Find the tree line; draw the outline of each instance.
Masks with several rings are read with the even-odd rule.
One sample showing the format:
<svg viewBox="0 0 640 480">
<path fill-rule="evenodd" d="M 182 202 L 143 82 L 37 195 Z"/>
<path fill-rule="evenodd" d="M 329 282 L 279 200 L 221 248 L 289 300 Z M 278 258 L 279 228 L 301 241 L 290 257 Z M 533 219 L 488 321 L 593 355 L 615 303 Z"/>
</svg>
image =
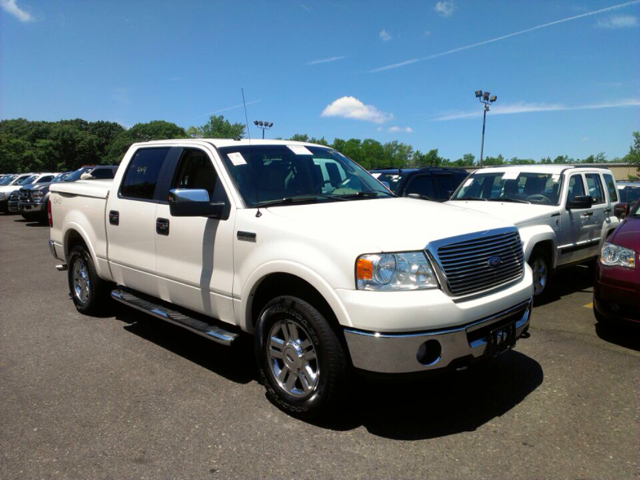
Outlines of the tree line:
<svg viewBox="0 0 640 480">
<path fill-rule="evenodd" d="M 13 173 L 35 171 L 71 171 L 84 165 L 101 164 L 118 164 L 131 144 L 143 141 L 179 138 L 241 138 L 245 136 L 245 124 L 231 123 L 222 116 L 212 116 L 205 124 L 185 129 L 173 123 L 159 120 L 137 124 L 127 130 L 115 122 L 100 121 L 90 122 L 80 119 L 50 122 L 16 119 L 0 121 L 0 173 Z M 295 134 L 289 140 L 305 141 L 330 146 L 368 169 L 388 167 L 393 168 L 404 168 L 428 166 L 461 167 L 477 165 L 476 157 L 469 152 L 460 158 L 452 160 L 440 156 L 437 148 L 425 152 L 414 150 L 411 145 L 396 141 L 382 143 L 374 139 L 346 139 L 335 138 L 331 144 L 324 138 L 314 138 L 304 134 Z M 554 158 L 546 157 L 537 161 L 531 158 L 506 158 L 501 155 L 483 158 L 483 165 L 595 163 L 608 162 L 603 152 L 580 159 L 560 155 Z M 625 157 L 608 160 L 636 163 L 640 167 L 640 132 L 634 132 L 629 153 Z"/>
</svg>

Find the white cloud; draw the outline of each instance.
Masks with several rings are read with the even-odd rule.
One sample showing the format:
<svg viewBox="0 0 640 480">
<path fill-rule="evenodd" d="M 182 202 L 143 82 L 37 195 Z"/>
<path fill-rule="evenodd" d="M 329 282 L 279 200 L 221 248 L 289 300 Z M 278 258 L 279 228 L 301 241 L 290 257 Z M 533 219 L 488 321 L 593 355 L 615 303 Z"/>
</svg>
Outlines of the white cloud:
<svg viewBox="0 0 640 480">
<path fill-rule="evenodd" d="M 566 22 L 590 16 L 640 3 L 640 0 L 633 0 L 628 2 L 585 13 L 562 19 L 536 26 L 516 32 L 504 35 L 491 39 L 476 43 L 420 58 L 415 58 L 377 68 L 370 70 L 370 74 L 398 68 L 412 64 L 433 59 L 496 42 L 537 30 L 545 28 Z"/>
<path fill-rule="evenodd" d="M 409 127 L 405 127 L 393 126 L 388 129 L 389 132 L 398 132 L 409 133 L 413 133 L 413 129 Z"/>
<path fill-rule="evenodd" d="M 387 32 L 383 29 L 379 34 L 381 40 L 386 42 L 392 39 L 392 36 Z"/>
<path fill-rule="evenodd" d="M 352 96 L 345 96 L 335 100 L 324 109 L 321 115 L 323 117 L 340 117 L 366 121 L 377 123 L 383 123 L 392 119 L 394 115 L 382 112 L 372 105 L 366 105 L 359 100 Z"/>
<path fill-rule="evenodd" d="M 328 58 L 314 60 L 312 61 L 306 62 L 307 65 L 313 65 L 332 62 L 344 59 L 347 58 L 344 56 L 336 56 Z"/>
<path fill-rule="evenodd" d="M 624 99 L 624 100 L 593 104 L 589 104 L 574 106 L 569 106 L 561 104 L 551 104 L 537 103 L 519 102 L 511 104 L 499 105 L 495 105 L 491 107 L 491 115 L 497 115 L 516 114 L 538 112 L 560 111 L 583 110 L 629 107 L 640 107 L 640 99 Z M 431 119 L 433 120 L 442 121 L 481 117 L 483 110 L 479 108 L 471 111 L 458 111 L 446 113 Z"/>
<path fill-rule="evenodd" d="M 630 15 L 615 15 L 609 17 L 605 19 L 599 19 L 596 25 L 597 28 L 612 29 L 625 28 L 636 27 L 639 25 L 638 18 L 634 16 Z"/>
<path fill-rule="evenodd" d="M 35 18 L 28 12 L 24 10 L 18 6 L 16 0 L 0 0 L 0 7 L 8 13 L 12 15 L 22 22 L 28 22 L 35 21 Z"/>
<path fill-rule="evenodd" d="M 455 11 L 456 7 L 453 1 L 449 0 L 443 0 L 445 1 L 440 1 L 435 4 L 434 10 L 441 16 L 446 17 L 450 17 Z"/>
</svg>

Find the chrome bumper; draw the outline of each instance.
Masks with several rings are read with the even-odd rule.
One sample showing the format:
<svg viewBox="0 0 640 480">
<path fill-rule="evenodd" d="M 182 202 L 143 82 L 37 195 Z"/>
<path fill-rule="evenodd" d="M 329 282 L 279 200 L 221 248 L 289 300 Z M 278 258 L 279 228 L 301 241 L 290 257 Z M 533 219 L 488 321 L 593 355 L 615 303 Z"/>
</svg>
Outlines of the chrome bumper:
<svg viewBox="0 0 640 480">
<path fill-rule="evenodd" d="M 490 332 L 514 324 L 516 339 L 520 337 L 529 325 L 532 307 L 530 300 L 496 314 L 465 325 L 448 329 L 418 333 L 396 334 L 379 333 L 345 329 L 345 335 L 353 364 L 356 368 L 377 373 L 409 373 L 440 369 L 449 366 L 454 360 L 466 358 L 471 361 L 489 354 Z M 425 364 L 417 359 L 424 351 L 423 345 L 432 340 L 438 341 L 440 350 L 439 354 Z"/>
</svg>

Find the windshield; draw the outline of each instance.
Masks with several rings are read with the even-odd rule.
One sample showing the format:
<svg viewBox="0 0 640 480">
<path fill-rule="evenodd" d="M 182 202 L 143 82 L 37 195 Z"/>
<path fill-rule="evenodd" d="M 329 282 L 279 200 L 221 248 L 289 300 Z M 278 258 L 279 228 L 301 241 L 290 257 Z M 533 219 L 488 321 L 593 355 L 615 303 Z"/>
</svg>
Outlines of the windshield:
<svg viewBox="0 0 640 480">
<path fill-rule="evenodd" d="M 71 174 L 69 173 L 62 173 L 58 175 L 51 180 L 51 183 L 58 183 L 63 181 Z"/>
<path fill-rule="evenodd" d="M 397 194 L 398 188 L 400 182 L 402 178 L 402 174 L 396 173 L 380 173 L 382 174 L 377 174 L 376 178 L 381 182 L 386 182 L 389 186 L 390 190 Z"/>
<path fill-rule="evenodd" d="M 16 177 L 9 175 L 8 175 L 0 179 L 0 185 L 7 185 Z"/>
<path fill-rule="evenodd" d="M 621 200 L 627 203 L 632 203 L 640 199 L 640 187 L 626 187 L 623 191 L 622 189 L 623 194 Z"/>
<path fill-rule="evenodd" d="M 81 168 L 68 175 L 64 180 L 64 181 L 69 182 L 73 182 L 79 180 L 82 174 L 87 171 L 88 171 L 95 167 L 81 167 Z"/>
<path fill-rule="evenodd" d="M 367 198 L 385 198 L 393 196 L 364 169 L 343 155 L 331 149 L 296 145 L 257 145 L 219 148 L 224 162 L 248 207 L 309 202 L 332 201 Z"/>
<path fill-rule="evenodd" d="M 32 175 L 30 176 L 26 176 L 19 179 L 15 182 L 15 185 L 27 185 L 32 183 L 37 177 L 36 175 Z"/>
<path fill-rule="evenodd" d="M 458 189 L 451 200 L 472 200 L 501 201 L 550 205 L 559 205 L 562 178 L 561 174 L 508 171 L 500 172 L 475 174 L 469 177 Z"/>
</svg>

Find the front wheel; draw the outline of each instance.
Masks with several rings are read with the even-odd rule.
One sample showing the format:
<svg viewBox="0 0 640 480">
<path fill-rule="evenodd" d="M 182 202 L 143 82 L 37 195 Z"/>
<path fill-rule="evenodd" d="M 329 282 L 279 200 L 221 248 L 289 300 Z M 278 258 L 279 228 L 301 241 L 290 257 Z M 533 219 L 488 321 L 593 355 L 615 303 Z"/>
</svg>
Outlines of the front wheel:
<svg viewBox="0 0 640 480">
<path fill-rule="evenodd" d="M 542 250 L 534 250 L 529 261 L 529 263 L 532 269 L 534 289 L 534 298 L 538 304 L 546 298 L 549 292 L 549 286 L 551 275 L 551 269 L 549 260 L 549 256 L 545 254 Z"/>
<path fill-rule="evenodd" d="M 349 369 L 346 354 L 336 334 L 321 313 L 307 302 L 292 296 L 282 296 L 274 299 L 267 304 L 261 313 L 256 326 L 255 347 L 260 377 L 271 400 L 280 408 L 291 415 L 302 418 L 309 418 L 325 414 L 336 406 L 344 390 Z"/>
<path fill-rule="evenodd" d="M 89 315 L 100 313 L 104 308 L 108 300 L 108 286 L 106 282 L 98 277 L 93 260 L 85 246 L 77 245 L 71 251 L 69 257 L 68 280 L 70 293 L 77 310 L 81 313 Z"/>
</svg>

